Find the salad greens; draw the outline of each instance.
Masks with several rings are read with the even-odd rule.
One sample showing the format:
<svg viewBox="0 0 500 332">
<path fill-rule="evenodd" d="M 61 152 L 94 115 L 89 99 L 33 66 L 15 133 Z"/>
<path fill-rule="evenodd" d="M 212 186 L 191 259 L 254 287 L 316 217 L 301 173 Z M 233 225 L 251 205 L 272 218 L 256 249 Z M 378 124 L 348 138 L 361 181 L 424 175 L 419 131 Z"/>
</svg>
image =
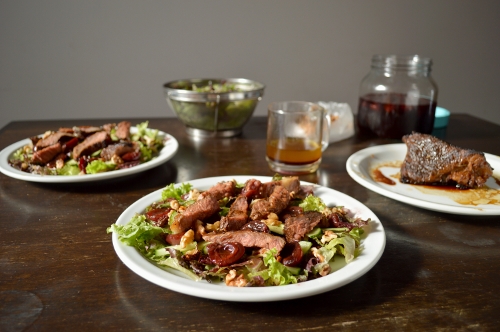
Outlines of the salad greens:
<svg viewBox="0 0 500 332">
<path fill-rule="evenodd" d="M 302 282 L 327 275 L 332 272 L 334 259 L 344 259 L 347 264 L 357 257 L 361 250 L 361 238 L 363 234 L 363 227 L 370 221 L 351 217 L 348 211 L 342 207 L 327 207 L 320 198 L 311 194 L 303 199 L 295 199 L 290 205 L 299 206 L 305 211 L 318 211 L 326 217 L 334 213 L 341 213 L 347 222 L 346 227 L 313 228 L 299 243 L 302 254 L 308 258 L 307 265 L 295 266 L 285 266 L 283 260 L 284 249 L 280 252 L 276 249 L 245 248 L 245 254 L 241 260 L 229 266 L 220 266 L 209 259 L 208 247 L 212 244 L 195 235 L 196 229 L 190 229 L 183 235 L 179 243 L 170 243 L 167 238 L 173 235 L 169 225 L 177 213 L 194 203 L 202 192 L 186 182 L 178 185 L 168 184 L 161 193 L 161 200 L 153 203 L 142 213 L 138 213 L 125 225 L 113 224 L 107 228 L 107 233 L 116 233 L 120 241 L 129 246 L 135 247 L 140 253 L 159 267 L 166 267 L 174 269 L 197 281 L 202 279 L 212 282 L 224 282 L 229 286 L 277 286 Z M 203 227 L 203 231 L 210 232 L 217 230 L 217 220 L 226 212 L 233 200 L 223 199 L 219 201 L 221 208 L 218 218 L 199 221 L 196 227 Z M 155 222 L 152 213 L 163 209 L 169 211 L 168 222 L 160 227 Z M 269 226 L 270 233 L 276 236 L 283 236 L 283 223 L 279 226 Z M 238 183 L 237 188 L 243 188 L 244 184 Z"/>
</svg>

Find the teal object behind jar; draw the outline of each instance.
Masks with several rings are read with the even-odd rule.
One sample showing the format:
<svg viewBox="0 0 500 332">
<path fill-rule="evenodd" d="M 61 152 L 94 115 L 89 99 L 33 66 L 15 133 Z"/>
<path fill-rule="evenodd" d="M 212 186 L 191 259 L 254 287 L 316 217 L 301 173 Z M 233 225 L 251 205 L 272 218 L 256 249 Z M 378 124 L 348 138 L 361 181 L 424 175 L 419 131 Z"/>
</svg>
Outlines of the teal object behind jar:
<svg viewBox="0 0 500 332">
<path fill-rule="evenodd" d="M 358 111 L 356 117 L 357 131 L 360 136 L 377 136 L 383 138 L 400 139 L 405 135 L 414 131 L 422 133 L 430 134 L 433 129 L 437 99 L 438 87 L 430 75 L 432 63 L 430 58 L 414 55 L 410 56 L 402 55 L 373 55 L 370 72 L 363 79 L 360 86 Z"/>
</svg>

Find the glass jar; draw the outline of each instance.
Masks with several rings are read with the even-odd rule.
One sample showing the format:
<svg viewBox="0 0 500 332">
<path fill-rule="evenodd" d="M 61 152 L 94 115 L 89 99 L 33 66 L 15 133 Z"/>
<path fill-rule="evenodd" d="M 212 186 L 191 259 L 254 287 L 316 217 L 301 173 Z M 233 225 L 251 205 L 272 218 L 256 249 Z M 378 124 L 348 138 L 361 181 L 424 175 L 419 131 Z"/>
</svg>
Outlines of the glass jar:
<svg viewBox="0 0 500 332">
<path fill-rule="evenodd" d="M 388 55 L 374 55 L 372 59 L 371 70 L 363 79 L 360 86 L 360 95 L 357 117 L 357 129 L 360 136 L 368 135 L 386 138 L 400 139 L 404 135 L 409 134 L 413 131 L 430 134 L 433 129 L 438 89 L 436 84 L 430 75 L 432 62 L 430 58 L 421 57 L 417 55 L 410 56 Z"/>
</svg>

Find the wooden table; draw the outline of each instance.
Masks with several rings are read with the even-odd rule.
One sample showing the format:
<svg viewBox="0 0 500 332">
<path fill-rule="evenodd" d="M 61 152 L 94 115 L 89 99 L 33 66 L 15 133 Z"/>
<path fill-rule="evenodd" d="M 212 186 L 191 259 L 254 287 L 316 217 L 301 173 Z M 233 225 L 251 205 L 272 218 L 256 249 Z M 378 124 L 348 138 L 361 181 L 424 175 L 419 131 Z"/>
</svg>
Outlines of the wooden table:
<svg viewBox="0 0 500 332">
<path fill-rule="evenodd" d="M 0 331 L 119 330 L 219 331 L 351 331 L 393 330 L 488 331 L 498 330 L 500 322 L 500 217 L 464 216 L 433 212 L 395 201 L 366 189 L 351 179 L 346 170 L 346 160 L 353 153 L 368 146 L 398 142 L 393 140 L 352 138 L 330 145 L 326 151 L 319 172 L 300 179 L 333 188 L 361 201 L 377 215 L 385 227 L 387 242 L 383 257 L 368 273 L 347 285 L 327 293 L 306 298 L 280 302 L 248 303 L 215 301 L 181 294 L 157 286 L 136 275 L 118 259 L 106 230 L 128 206 L 143 196 L 168 184 L 219 175 L 273 175 L 264 159 L 266 118 L 256 116 L 247 124 L 242 135 L 236 138 L 196 140 L 188 137 L 178 119 L 150 119 L 150 127 L 162 129 L 176 137 L 180 145 L 178 153 L 167 163 L 142 173 L 123 178 L 94 183 L 48 184 L 20 181 L 0 174 Z M 500 155 L 500 126 L 464 114 L 453 114 L 446 132 L 438 133 L 452 144 Z M 0 130 L 0 149 L 20 140 L 61 126 L 98 125 L 123 119 L 101 120 L 35 121 L 12 122 Z M 135 124 L 147 119 L 129 119 Z"/>
</svg>

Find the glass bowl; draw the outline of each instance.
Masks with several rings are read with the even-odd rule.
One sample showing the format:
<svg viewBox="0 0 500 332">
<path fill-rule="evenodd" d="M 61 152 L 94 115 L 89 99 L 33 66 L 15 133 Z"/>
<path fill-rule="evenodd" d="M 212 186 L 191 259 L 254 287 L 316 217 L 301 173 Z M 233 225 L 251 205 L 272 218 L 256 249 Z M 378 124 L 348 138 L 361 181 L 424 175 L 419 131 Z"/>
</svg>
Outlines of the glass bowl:
<svg viewBox="0 0 500 332">
<path fill-rule="evenodd" d="M 168 82 L 164 84 L 164 93 L 169 106 L 186 127 L 187 133 L 193 136 L 210 137 L 232 137 L 240 134 L 244 125 L 251 117 L 264 92 L 265 86 L 258 82 L 241 78 L 230 78 L 226 79 L 186 79 Z"/>
</svg>

